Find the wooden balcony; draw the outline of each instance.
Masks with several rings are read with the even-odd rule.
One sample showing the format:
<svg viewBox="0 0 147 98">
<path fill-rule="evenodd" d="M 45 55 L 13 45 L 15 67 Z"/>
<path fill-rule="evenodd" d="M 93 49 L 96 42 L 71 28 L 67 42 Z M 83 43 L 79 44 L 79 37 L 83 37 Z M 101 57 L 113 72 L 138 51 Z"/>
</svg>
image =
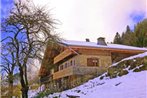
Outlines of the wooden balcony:
<svg viewBox="0 0 147 98">
<path fill-rule="evenodd" d="M 62 78 L 67 76 L 76 75 L 87 75 L 98 74 L 102 74 L 104 72 L 105 68 L 97 67 L 84 67 L 76 66 L 72 66 L 70 67 L 69 67 L 54 73 L 53 75 L 53 79 L 57 79 Z"/>
<path fill-rule="evenodd" d="M 68 49 L 65 50 L 54 58 L 54 64 L 55 64 L 67 57 L 71 55 L 72 54 L 74 53 L 70 50 Z"/>
</svg>

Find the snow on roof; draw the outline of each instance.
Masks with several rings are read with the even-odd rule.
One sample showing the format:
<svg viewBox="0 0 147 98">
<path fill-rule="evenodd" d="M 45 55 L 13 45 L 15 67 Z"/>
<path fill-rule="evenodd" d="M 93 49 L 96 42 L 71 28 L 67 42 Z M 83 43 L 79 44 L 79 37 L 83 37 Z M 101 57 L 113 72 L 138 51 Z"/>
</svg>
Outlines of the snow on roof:
<svg viewBox="0 0 147 98">
<path fill-rule="evenodd" d="M 89 47 L 102 48 L 106 48 L 119 49 L 124 49 L 137 50 L 146 50 L 147 52 L 147 48 L 142 48 L 131 46 L 124 45 L 114 44 L 107 44 L 107 46 L 103 45 L 99 45 L 95 42 L 91 42 L 81 41 L 75 41 L 69 40 L 65 40 L 59 43 L 61 43 L 61 44 L 69 46 L 84 46 Z"/>
</svg>

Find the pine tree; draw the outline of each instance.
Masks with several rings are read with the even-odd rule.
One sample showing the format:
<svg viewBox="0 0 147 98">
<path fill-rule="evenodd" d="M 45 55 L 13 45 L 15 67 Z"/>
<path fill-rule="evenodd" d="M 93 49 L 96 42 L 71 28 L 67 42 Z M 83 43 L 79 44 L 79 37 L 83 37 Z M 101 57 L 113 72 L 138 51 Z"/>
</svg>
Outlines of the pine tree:
<svg viewBox="0 0 147 98">
<path fill-rule="evenodd" d="M 121 39 L 122 37 L 122 44 L 127 45 L 132 45 L 130 46 L 134 45 L 135 38 L 135 34 L 131 31 L 130 27 L 127 25 L 126 30 L 122 35 Z"/>
<path fill-rule="evenodd" d="M 116 44 L 121 44 L 122 42 L 121 41 L 121 37 L 119 33 L 117 32 L 114 39 L 113 43 Z"/>
<path fill-rule="evenodd" d="M 136 26 L 134 31 L 135 33 L 136 38 L 135 45 L 139 47 L 147 47 L 147 19 L 146 19 L 141 22 L 136 25 L 138 26 Z"/>
</svg>

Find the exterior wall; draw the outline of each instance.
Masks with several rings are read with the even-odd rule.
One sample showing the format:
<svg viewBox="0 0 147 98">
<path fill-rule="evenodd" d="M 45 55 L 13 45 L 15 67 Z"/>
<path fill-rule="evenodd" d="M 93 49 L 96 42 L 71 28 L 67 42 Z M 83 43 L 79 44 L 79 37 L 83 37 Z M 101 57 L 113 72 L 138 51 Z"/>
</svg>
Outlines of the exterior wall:
<svg viewBox="0 0 147 98">
<path fill-rule="evenodd" d="M 81 49 L 83 50 L 79 50 L 79 55 L 73 56 L 75 57 L 70 58 L 66 61 L 64 63 L 60 64 L 58 68 L 59 70 L 59 71 L 54 73 L 53 75 L 53 79 L 56 81 L 61 80 L 60 84 L 64 85 L 66 86 L 62 88 L 74 87 L 78 85 L 80 85 L 80 84 L 85 82 L 91 78 L 92 78 L 96 75 L 99 75 L 105 72 L 109 65 L 110 66 L 112 64 L 111 53 L 108 51 L 103 51 L 91 50 Z M 87 59 L 89 58 L 98 58 L 99 62 L 99 66 L 95 67 L 97 66 L 91 67 L 92 66 L 87 66 Z M 91 72 L 95 72 L 96 73 L 91 73 Z M 71 66 L 71 62 L 72 60 L 72 64 Z M 60 67 L 63 66 L 62 68 Z"/>
<path fill-rule="evenodd" d="M 80 55 L 77 55 L 69 59 L 63 63 L 59 65 L 58 70 L 59 68 L 59 71 L 54 73 L 53 77 L 55 78 L 53 79 L 56 79 L 72 75 L 77 75 L 79 74 L 77 73 L 81 73 L 79 75 L 87 75 L 87 73 L 91 71 L 92 69 L 93 71 L 97 69 L 98 70 L 94 72 L 98 73 L 96 74 L 100 74 L 109 67 L 112 63 L 111 57 L 111 53 L 108 51 L 104 51 L 88 50 L 81 50 L 78 52 L 81 52 Z M 89 58 L 98 58 L 99 62 L 99 64 L 98 64 L 99 66 L 98 65 L 96 69 L 96 66 L 93 67 L 89 66 L 87 66 L 87 59 Z M 77 66 L 77 70 L 76 71 L 76 66 Z M 78 69 L 80 71 L 78 72 L 77 71 Z M 86 69 L 83 68 L 86 67 Z M 72 65 L 71 63 L 72 60 Z M 87 68 L 89 67 L 89 69 Z M 82 73 L 83 71 L 83 74 Z"/>
<path fill-rule="evenodd" d="M 72 65 L 70 63 L 72 59 L 72 63 L 73 62 L 75 63 L 71 66 L 77 66 L 87 67 L 87 58 L 90 58 L 95 57 L 99 59 L 99 66 L 97 67 L 107 67 L 111 65 L 112 64 L 111 53 L 106 51 L 101 52 L 97 51 L 92 51 L 92 49 L 90 54 L 90 51 L 82 51 L 82 54 L 81 55 L 77 55 L 72 58 L 71 58 L 58 66 L 64 65 L 64 69 L 65 68 L 65 64 L 67 63 L 67 67 L 68 67 Z"/>
<path fill-rule="evenodd" d="M 107 50 L 103 50 L 89 49 L 81 49 L 78 51 L 80 54 L 91 55 L 100 55 L 107 56 L 111 56 L 111 52 Z"/>
<path fill-rule="evenodd" d="M 107 67 L 112 64 L 111 56 L 103 56 L 89 55 L 79 55 L 78 60 L 79 60 L 78 64 L 79 63 L 78 65 L 80 66 L 84 66 L 87 67 L 87 58 L 90 58 L 95 57 L 99 59 L 99 67 Z"/>
</svg>

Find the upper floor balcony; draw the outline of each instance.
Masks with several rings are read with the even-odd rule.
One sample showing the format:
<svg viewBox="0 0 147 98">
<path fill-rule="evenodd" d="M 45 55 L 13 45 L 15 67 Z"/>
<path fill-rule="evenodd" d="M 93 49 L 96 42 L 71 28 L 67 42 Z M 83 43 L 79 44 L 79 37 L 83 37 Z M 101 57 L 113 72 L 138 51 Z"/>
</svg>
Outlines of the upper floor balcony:
<svg viewBox="0 0 147 98">
<path fill-rule="evenodd" d="M 75 66 L 71 66 L 66 68 L 62 70 L 60 70 L 58 71 L 53 74 L 53 79 L 57 79 L 69 76 L 74 75 L 89 75 L 98 74 L 102 74 L 104 72 L 105 68 L 101 67 L 87 67 Z"/>
</svg>

